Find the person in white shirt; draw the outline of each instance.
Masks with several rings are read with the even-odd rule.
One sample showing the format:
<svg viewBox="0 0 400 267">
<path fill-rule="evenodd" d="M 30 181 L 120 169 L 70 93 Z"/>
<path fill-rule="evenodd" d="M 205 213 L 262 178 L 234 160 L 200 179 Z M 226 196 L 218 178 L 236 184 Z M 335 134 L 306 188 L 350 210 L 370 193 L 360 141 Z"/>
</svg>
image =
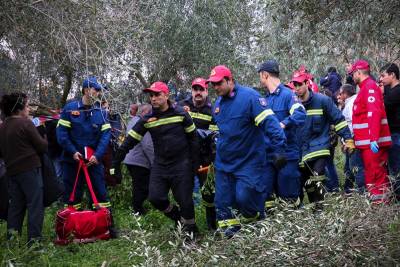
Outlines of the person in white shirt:
<svg viewBox="0 0 400 267">
<path fill-rule="evenodd" d="M 352 154 L 345 153 L 346 158 L 345 162 L 344 171 L 346 177 L 344 187 L 345 193 L 350 193 L 355 190 L 361 193 L 364 192 L 365 187 L 364 174 L 364 168 L 362 159 L 360 153 L 360 151 L 356 149 Z M 350 130 L 353 135 L 352 117 L 353 107 L 354 101 L 357 96 L 356 91 L 354 86 L 350 84 L 344 84 L 340 89 L 339 94 L 340 100 L 344 103 L 344 107 L 342 111 L 343 116 L 344 116 Z M 356 188 L 353 186 L 356 185 Z"/>
</svg>

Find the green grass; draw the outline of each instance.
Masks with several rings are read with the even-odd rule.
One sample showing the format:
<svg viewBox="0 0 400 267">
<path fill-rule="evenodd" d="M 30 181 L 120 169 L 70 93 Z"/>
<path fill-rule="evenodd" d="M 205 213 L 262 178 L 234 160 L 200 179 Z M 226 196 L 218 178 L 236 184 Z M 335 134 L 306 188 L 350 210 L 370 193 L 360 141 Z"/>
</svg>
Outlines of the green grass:
<svg viewBox="0 0 400 267">
<path fill-rule="evenodd" d="M 22 237 L 15 236 L 10 242 L 6 240 L 6 223 L 0 223 L 0 261 L 2 266 L 201 266 L 205 265 L 234 266 L 279 265 L 341 266 L 376 265 L 392 266 L 400 265 L 400 208 L 398 204 L 377 207 L 371 206 L 365 197 L 357 195 L 347 198 L 337 194 L 327 196 L 323 213 L 315 214 L 308 205 L 303 209 L 295 211 L 281 210 L 261 222 L 244 226 L 241 232 L 231 240 L 217 238 L 207 231 L 203 210 L 198 207 L 195 212 L 200 231 L 199 241 L 191 244 L 184 243 L 181 236 L 172 223 L 159 212 L 151 209 L 149 203 L 145 203 L 150 210 L 146 217 L 136 217 L 131 214 L 130 205 L 131 196 L 129 179 L 125 179 L 122 185 L 110 190 L 110 196 L 113 201 L 114 213 L 121 236 L 117 239 L 86 244 L 71 244 L 67 246 L 57 246 L 52 243 L 55 237 L 54 228 L 54 220 L 57 207 L 46 208 L 46 213 L 43 232 L 44 240 L 41 247 L 27 248 L 25 244 L 26 238 L 26 225 Z M 341 154 L 337 155 L 338 171 L 342 170 Z"/>
</svg>

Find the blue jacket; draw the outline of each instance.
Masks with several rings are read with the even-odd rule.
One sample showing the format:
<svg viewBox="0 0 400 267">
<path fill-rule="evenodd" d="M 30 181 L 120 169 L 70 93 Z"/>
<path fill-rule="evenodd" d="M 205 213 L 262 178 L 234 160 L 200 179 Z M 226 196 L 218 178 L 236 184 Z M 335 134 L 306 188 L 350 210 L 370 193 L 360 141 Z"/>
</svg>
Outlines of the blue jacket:
<svg viewBox="0 0 400 267">
<path fill-rule="evenodd" d="M 320 80 L 320 85 L 325 87 L 332 92 L 332 97 L 335 97 L 335 93 L 339 90 L 342 85 L 341 80 L 342 79 L 340 75 L 336 72 L 329 72 L 326 77 L 322 77 Z"/>
<path fill-rule="evenodd" d="M 296 95 L 289 89 L 282 84 L 281 83 L 273 93 L 266 91 L 267 107 L 271 109 L 276 115 L 279 121 L 286 125 L 284 130 L 287 140 L 287 145 L 285 153 L 288 160 L 298 160 L 300 156 L 300 146 L 298 141 L 297 132 L 299 127 L 303 126 L 306 119 L 306 114 L 305 109 L 298 99 Z M 267 146 L 267 154 L 269 155 L 274 152 L 271 148 L 271 146 Z M 269 139 L 266 141 L 269 142 Z"/>
<path fill-rule="evenodd" d="M 300 128 L 298 132 L 301 142 L 302 158 L 302 162 L 315 159 L 322 156 L 330 156 L 330 138 L 329 131 L 331 125 L 334 125 L 336 133 L 344 139 L 353 139 L 344 117 L 339 109 L 334 104 L 331 98 L 318 93 L 314 93 L 309 89 L 310 96 L 308 100 L 302 103 L 306 109 L 307 117 L 304 126 Z"/>
<path fill-rule="evenodd" d="M 81 100 L 78 100 L 67 103 L 62 111 L 61 116 L 56 129 L 57 140 L 64 150 L 63 155 L 63 159 L 69 161 L 73 161 L 73 154 L 79 152 L 84 156 L 84 147 L 89 146 L 95 150 L 94 154 L 99 161 L 104 154 L 110 141 L 111 133 L 111 126 L 108 120 L 108 114 L 106 110 L 101 108 L 99 103 L 97 102 L 89 108 L 84 106 Z"/>
<path fill-rule="evenodd" d="M 216 146 L 217 148 L 215 164 L 216 168 L 225 172 L 232 172 L 266 166 L 266 153 L 264 135 L 265 133 L 270 138 L 273 149 L 277 151 L 284 151 L 285 147 L 286 138 L 284 133 L 280 126 L 278 121 L 272 110 L 266 108 L 267 104 L 265 99 L 256 91 L 250 88 L 235 83 L 234 91 L 229 96 L 219 97 L 216 102 L 213 111 L 213 115 L 219 129 L 219 135 Z"/>
</svg>

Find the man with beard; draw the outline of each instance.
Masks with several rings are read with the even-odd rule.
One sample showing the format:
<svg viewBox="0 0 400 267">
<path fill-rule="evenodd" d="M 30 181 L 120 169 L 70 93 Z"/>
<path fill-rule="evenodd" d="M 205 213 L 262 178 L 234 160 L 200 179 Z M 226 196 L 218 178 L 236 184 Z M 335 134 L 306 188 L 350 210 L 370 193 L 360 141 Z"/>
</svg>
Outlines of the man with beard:
<svg viewBox="0 0 400 267">
<path fill-rule="evenodd" d="M 190 114 L 197 129 L 216 131 L 218 129 L 212 117 L 211 109 L 212 105 L 208 97 L 208 86 L 205 79 L 198 77 L 192 81 L 192 85 L 191 96 L 179 102 L 180 107 L 181 106 Z M 214 195 L 202 193 L 202 203 L 206 210 L 206 216 L 207 224 L 209 229 L 216 229 L 216 217 L 214 203 Z M 212 163 L 211 155 L 206 155 L 200 151 L 200 164 L 204 167 Z M 200 187 L 202 187 L 207 177 L 207 172 L 197 172 L 196 174 L 199 179 Z"/>
<path fill-rule="evenodd" d="M 149 193 L 148 198 L 154 207 L 162 212 L 176 223 L 180 222 L 183 226 L 183 231 L 189 234 L 193 234 L 198 231 L 195 222 L 194 204 L 192 196 L 193 186 L 193 174 L 199 167 L 197 152 L 199 148 L 195 125 L 189 114 L 182 107 L 172 105 L 169 100 L 169 88 L 164 82 L 155 82 L 143 91 L 149 94 L 152 107 L 152 112 L 146 115 L 137 122 L 129 132 L 123 143 L 119 148 L 113 160 L 113 167 L 112 171 L 120 172 L 120 165 L 128 151 L 135 147 L 143 138 L 146 132 L 150 132 L 153 141 L 154 149 L 154 160 L 151 170 L 149 185 Z M 171 203 L 168 198 L 168 194 L 171 189 L 178 206 Z"/>
</svg>

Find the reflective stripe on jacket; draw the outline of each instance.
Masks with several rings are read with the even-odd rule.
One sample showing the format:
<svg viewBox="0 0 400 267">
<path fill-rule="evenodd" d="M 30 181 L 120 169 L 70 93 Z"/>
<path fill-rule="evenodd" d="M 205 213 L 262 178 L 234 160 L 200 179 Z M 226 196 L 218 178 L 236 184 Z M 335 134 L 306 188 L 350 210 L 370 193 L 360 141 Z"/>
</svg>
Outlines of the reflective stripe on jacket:
<svg viewBox="0 0 400 267">
<path fill-rule="evenodd" d="M 323 156 L 330 156 L 330 136 L 329 134 L 330 126 L 333 125 L 336 133 L 344 139 L 346 140 L 352 138 L 351 134 L 343 115 L 339 109 L 334 104 L 331 98 L 309 90 L 310 95 L 308 100 L 303 103 L 307 113 L 307 117 L 304 126 L 298 130 L 298 135 L 300 136 L 302 153 L 302 161 L 308 161 Z"/>
<path fill-rule="evenodd" d="M 384 106 L 382 93 L 380 89 L 372 78 L 369 77 L 360 83 L 360 90 L 354 102 L 353 109 L 352 123 L 353 123 L 354 138 L 356 147 L 360 149 L 369 149 L 371 141 L 376 141 L 380 147 L 386 147 L 391 146 L 391 136 Z"/>
<path fill-rule="evenodd" d="M 110 141 L 111 133 L 111 126 L 108 120 L 108 114 L 106 110 L 100 107 L 98 102 L 94 103 L 91 107 L 85 107 L 80 99 L 79 101 L 73 101 L 65 105 L 63 109 L 56 129 L 57 139 L 58 142 L 64 151 L 64 160 L 73 161 L 73 154 L 79 152 L 84 155 L 84 147 L 88 146 L 94 149 L 96 158 L 100 160 L 104 154 Z"/>
<path fill-rule="evenodd" d="M 283 153 L 286 145 L 286 138 L 277 118 L 271 109 L 267 109 L 267 101 L 256 91 L 250 88 L 235 83 L 235 87 L 229 96 L 219 97 L 216 102 L 213 112 L 214 117 L 220 132 L 217 142 L 217 150 L 215 164 L 215 168 L 227 172 L 233 172 L 250 168 L 266 166 L 266 155 L 265 134 L 271 141 L 272 150 Z"/>
<path fill-rule="evenodd" d="M 306 112 L 304 107 L 299 101 L 297 97 L 290 89 L 286 87 L 282 84 L 280 84 L 273 93 L 266 92 L 267 107 L 272 109 L 272 110 L 276 115 L 279 121 L 285 125 L 284 131 L 287 139 L 287 146 L 285 152 L 287 159 L 299 159 L 300 153 L 300 146 L 298 141 L 297 132 L 299 128 L 303 126 L 306 119 Z M 270 154 L 275 152 L 267 147 L 267 153 Z"/>
</svg>

